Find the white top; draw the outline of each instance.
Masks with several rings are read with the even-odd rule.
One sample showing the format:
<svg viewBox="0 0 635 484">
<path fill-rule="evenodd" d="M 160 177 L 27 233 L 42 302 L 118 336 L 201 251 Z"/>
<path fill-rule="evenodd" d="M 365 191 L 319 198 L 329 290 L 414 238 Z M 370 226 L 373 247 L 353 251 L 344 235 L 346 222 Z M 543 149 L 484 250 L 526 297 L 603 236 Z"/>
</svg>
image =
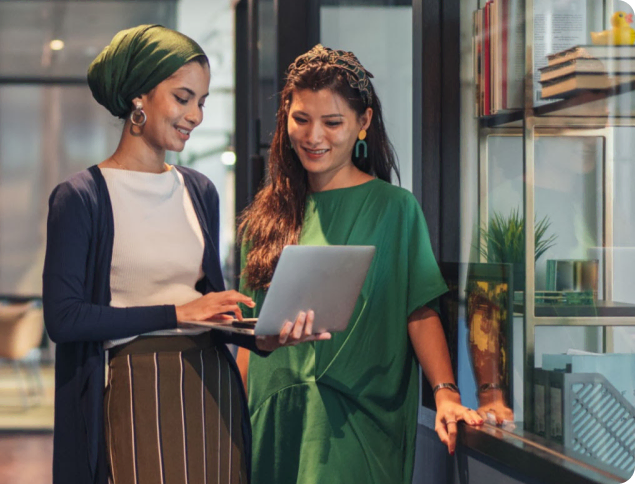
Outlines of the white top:
<svg viewBox="0 0 635 484">
<path fill-rule="evenodd" d="M 179 306 L 202 296 L 195 288 L 195 284 L 203 275 L 202 265 L 204 249 L 203 233 L 182 176 L 175 167 L 160 174 L 101 167 L 109 192 L 114 220 L 114 239 L 110 277 L 111 299 L 110 306 L 115 307 L 147 306 L 173 304 Z M 201 334 L 205 329 L 175 329 L 152 332 L 148 335 Z M 105 349 L 131 341 L 133 337 L 105 342 Z"/>
</svg>

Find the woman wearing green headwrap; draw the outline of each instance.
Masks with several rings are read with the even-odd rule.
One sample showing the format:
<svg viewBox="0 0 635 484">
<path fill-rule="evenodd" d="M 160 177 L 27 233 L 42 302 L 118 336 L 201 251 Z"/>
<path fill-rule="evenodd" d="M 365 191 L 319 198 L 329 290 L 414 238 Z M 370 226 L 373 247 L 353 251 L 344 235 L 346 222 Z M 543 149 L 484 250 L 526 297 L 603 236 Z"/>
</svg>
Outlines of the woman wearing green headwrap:
<svg viewBox="0 0 635 484">
<path fill-rule="evenodd" d="M 225 291 L 219 259 L 219 198 L 213 183 L 195 170 L 165 164 L 166 150 L 182 151 L 193 129 L 201 123 L 210 79 L 208 60 L 199 45 L 182 34 L 158 25 L 144 25 L 119 32 L 89 67 L 88 82 L 95 99 L 115 116 L 125 119 L 119 147 L 106 161 L 74 175 L 56 187 L 50 198 L 46 257 L 43 278 L 43 300 L 46 328 L 56 344 L 56 389 L 53 475 L 55 484 L 115 483 L 249 483 L 250 426 L 244 396 L 234 361 L 224 343 L 231 342 L 261 353 L 317 336 L 303 336 L 306 322 L 300 319 L 278 336 L 262 338 L 232 336 L 195 327 L 186 322 L 226 318 L 225 313 L 241 314 L 237 302 L 253 307 L 253 300 L 234 291 Z"/>
</svg>

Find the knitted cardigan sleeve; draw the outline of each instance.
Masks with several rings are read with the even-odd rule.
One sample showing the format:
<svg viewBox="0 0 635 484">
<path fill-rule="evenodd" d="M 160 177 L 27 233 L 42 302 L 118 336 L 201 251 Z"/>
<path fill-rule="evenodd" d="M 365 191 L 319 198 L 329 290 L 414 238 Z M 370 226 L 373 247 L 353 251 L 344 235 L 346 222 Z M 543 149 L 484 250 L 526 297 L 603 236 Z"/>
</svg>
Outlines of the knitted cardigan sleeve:
<svg viewBox="0 0 635 484">
<path fill-rule="evenodd" d="M 96 243 L 95 223 L 96 201 L 85 188 L 69 180 L 56 187 L 49 200 L 46 253 L 43 276 L 43 304 L 45 324 L 51 339 L 57 343 L 80 341 L 101 341 L 123 338 L 158 330 L 176 328 L 176 314 L 174 305 L 118 308 L 91 303 L 90 284 L 86 284 L 95 272 L 95 259 L 89 259 Z"/>
</svg>

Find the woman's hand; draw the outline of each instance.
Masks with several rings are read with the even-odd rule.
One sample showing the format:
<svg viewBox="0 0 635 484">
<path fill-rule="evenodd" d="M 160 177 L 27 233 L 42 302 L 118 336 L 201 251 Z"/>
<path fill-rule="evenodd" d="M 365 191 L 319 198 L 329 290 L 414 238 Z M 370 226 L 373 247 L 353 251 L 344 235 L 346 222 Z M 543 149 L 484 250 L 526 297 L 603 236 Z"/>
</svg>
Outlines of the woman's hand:
<svg viewBox="0 0 635 484">
<path fill-rule="evenodd" d="M 240 293 L 234 290 L 228 291 L 212 292 L 205 295 L 186 304 L 176 307 L 176 313 L 177 323 L 183 323 L 187 321 L 228 320 L 234 319 L 232 316 L 224 313 L 234 313 L 237 319 L 242 320 L 242 313 L 237 303 L 242 303 L 249 307 L 254 307 L 255 303 L 251 298 Z"/>
<path fill-rule="evenodd" d="M 483 420 L 477 412 L 461 405 L 460 395 L 447 389 L 439 389 L 435 397 L 437 409 L 435 424 L 435 429 L 440 439 L 448 448 L 448 452 L 453 455 L 456 447 L 457 431 L 457 423 L 462 420 L 471 425 L 483 425 Z"/>
<path fill-rule="evenodd" d="M 272 351 L 283 346 L 293 346 L 303 342 L 329 340 L 331 337 L 331 333 L 327 332 L 317 334 L 313 334 L 314 311 L 310 310 L 307 312 L 300 312 L 297 317 L 294 323 L 287 321 L 284 325 L 279 335 L 261 336 L 256 336 L 256 345 L 262 351 Z"/>
<path fill-rule="evenodd" d="M 513 423 L 514 419 L 513 411 L 507 405 L 504 399 L 503 392 L 497 389 L 493 389 L 479 395 L 479 405 L 478 412 L 481 417 L 489 423 L 500 425 L 509 425 Z"/>
</svg>

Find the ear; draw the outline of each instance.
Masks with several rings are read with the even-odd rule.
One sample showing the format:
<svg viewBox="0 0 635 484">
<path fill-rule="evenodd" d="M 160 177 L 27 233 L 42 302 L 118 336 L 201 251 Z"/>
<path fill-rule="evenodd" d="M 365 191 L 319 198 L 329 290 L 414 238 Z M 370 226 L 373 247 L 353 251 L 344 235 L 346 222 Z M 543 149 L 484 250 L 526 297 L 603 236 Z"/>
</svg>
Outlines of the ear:
<svg viewBox="0 0 635 484">
<path fill-rule="evenodd" d="M 372 108 L 368 107 L 365 112 L 362 116 L 360 116 L 359 120 L 361 124 L 361 129 L 367 130 L 368 129 L 370 125 L 372 120 L 373 112 Z"/>
<path fill-rule="evenodd" d="M 145 107 L 147 99 L 148 99 L 148 94 L 143 94 L 141 95 L 136 97 L 132 99 L 131 104 L 131 109 L 134 110 L 137 103 L 140 102 L 143 107 Z"/>
</svg>

